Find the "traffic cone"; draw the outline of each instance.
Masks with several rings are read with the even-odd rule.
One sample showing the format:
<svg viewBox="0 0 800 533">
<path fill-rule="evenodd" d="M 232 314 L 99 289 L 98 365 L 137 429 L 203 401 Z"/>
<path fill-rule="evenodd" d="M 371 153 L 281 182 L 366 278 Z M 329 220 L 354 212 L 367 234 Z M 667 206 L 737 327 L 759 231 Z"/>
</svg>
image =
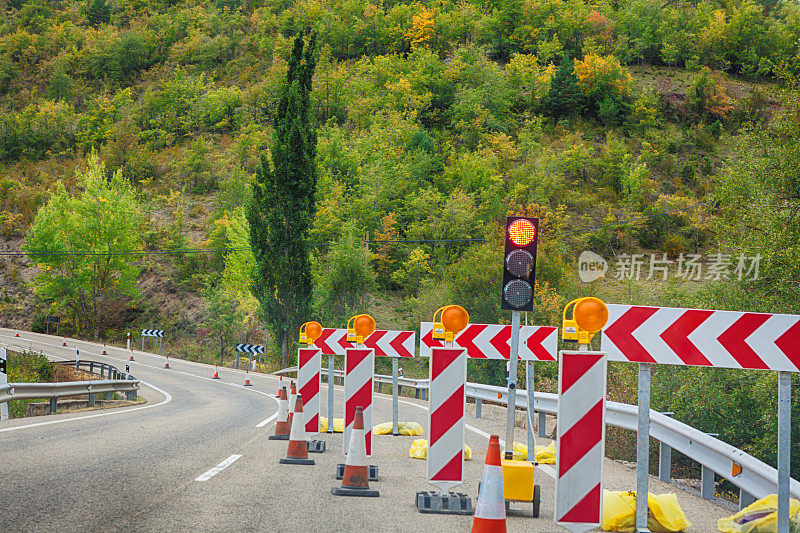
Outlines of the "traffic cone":
<svg viewBox="0 0 800 533">
<path fill-rule="evenodd" d="M 104 342 L 103 352 L 102 350 L 102 355 L 107 355 L 106 346 Z"/>
<path fill-rule="evenodd" d="M 218 370 L 216 364 L 215 367 L 214 373 L 212 377 L 212 379 L 220 379 L 218 374 Z"/>
<path fill-rule="evenodd" d="M 302 397 L 298 394 L 295 401 L 295 415 L 293 416 L 288 446 L 287 456 L 279 460 L 279 463 L 284 464 L 314 465 L 315 461 L 308 458 L 308 449 L 307 436 L 305 430 L 305 422 L 303 414 L 302 401 Z"/>
<path fill-rule="evenodd" d="M 134 361 L 134 358 L 132 350 L 129 350 L 129 361 Z"/>
<path fill-rule="evenodd" d="M 355 415 L 353 427 L 351 431 L 350 438 L 341 487 L 331 487 L 332 495 L 374 497 L 379 496 L 379 491 L 369 488 L 369 469 L 366 458 L 366 432 L 364 431 L 363 408 L 358 406 Z"/>
<path fill-rule="evenodd" d="M 67 346 L 67 343 L 65 339 L 63 339 L 62 344 L 62 346 Z"/>
<path fill-rule="evenodd" d="M 169 358 L 170 357 L 166 356 L 165 366 L 164 367 L 165 369 L 169 369 L 170 368 L 169 363 Z"/>
<path fill-rule="evenodd" d="M 288 403 L 288 413 L 289 411 L 288 419 L 288 423 L 291 428 L 293 420 L 293 416 L 295 408 L 295 402 L 297 394 L 296 386 L 293 380 L 290 385 L 290 393 Z"/>
<path fill-rule="evenodd" d="M 252 386 L 251 382 L 250 384 L 249 374 L 249 370 L 246 370 L 246 377 L 245 381 L 244 386 Z"/>
<path fill-rule="evenodd" d="M 282 386 L 279 396 L 277 420 L 274 433 L 273 435 L 268 438 L 271 440 L 288 440 L 290 435 L 290 425 L 288 421 L 289 417 L 287 395 L 285 386 Z"/>
<path fill-rule="evenodd" d="M 278 396 L 280 396 L 280 392 L 281 390 L 284 386 L 283 379 L 283 375 L 279 376 L 278 392 Z"/>
<path fill-rule="evenodd" d="M 499 439 L 498 435 L 492 435 L 489 441 L 483 474 L 474 515 L 472 533 L 506 533 L 506 526 L 505 503 Z"/>
<path fill-rule="evenodd" d="M 18 331 L 16 331 L 15 336 L 15 337 L 19 337 L 20 336 Z"/>
</svg>

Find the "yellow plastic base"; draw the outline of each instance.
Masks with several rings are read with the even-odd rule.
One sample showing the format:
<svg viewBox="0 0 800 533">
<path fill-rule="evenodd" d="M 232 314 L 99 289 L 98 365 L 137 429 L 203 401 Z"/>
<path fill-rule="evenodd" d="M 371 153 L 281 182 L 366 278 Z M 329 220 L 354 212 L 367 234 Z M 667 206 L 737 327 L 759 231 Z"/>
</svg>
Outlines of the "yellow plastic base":
<svg viewBox="0 0 800 533">
<path fill-rule="evenodd" d="M 501 459 L 501 463 L 503 470 L 504 496 L 505 500 L 526 501 L 532 501 L 534 490 L 534 464 L 527 461 L 517 460 L 509 460 Z"/>
</svg>

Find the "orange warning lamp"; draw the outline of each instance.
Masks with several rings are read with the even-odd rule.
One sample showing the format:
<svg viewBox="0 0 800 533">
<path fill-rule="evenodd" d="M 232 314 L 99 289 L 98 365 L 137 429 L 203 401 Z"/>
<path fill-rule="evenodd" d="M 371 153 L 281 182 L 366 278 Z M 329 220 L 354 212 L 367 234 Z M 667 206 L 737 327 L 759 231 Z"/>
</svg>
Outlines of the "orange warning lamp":
<svg viewBox="0 0 800 533">
<path fill-rule="evenodd" d="M 469 316 L 466 310 L 462 307 L 458 305 L 449 305 L 440 308 L 434 313 L 432 338 L 446 341 L 447 342 L 453 341 L 455 335 L 464 329 L 469 324 Z M 437 315 L 439 315 L 439 319 L 437 322 Z"/>
<path fill-rule="evenodd" d="M 365 338 L 369 337 L 376 329 L 376 322 L 370 315 L 364 314 L 360 314 L 353 317 L 348 321 L 347 328 L 347 341 L 356 343 L 357 344 L 363 344 Z"/>
<path fill-rule="evenodd" d="M 300 329 L 299 343 L 304 343 L 310 346 L 314 343 L 316 339 L 320 337 L 322 332 L 322 327 L 317 321 L 311 321 L 303 324 Z"/>
<path fill-rule="evenodd" d="M 581 344 L 588 344 L 595 334 L 603 328 L 607 321 L 609 315 L 607 305 L 601 300 L 594 297 L 579 298 L 568 303 L 564 310 L 562 318 L 563 325 L 562 338 L 566 341 L 576 341 Z M 572 318 L 567 319 L 567 311 L 572 307 Z"/>
</svg>

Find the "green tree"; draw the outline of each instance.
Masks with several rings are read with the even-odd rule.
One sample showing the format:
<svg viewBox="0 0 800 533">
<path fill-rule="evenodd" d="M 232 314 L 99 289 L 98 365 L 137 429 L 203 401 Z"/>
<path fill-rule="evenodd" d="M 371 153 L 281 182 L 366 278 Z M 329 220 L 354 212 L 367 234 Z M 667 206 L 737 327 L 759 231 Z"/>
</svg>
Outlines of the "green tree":
<svg viewBox="0 0 800 533">
<path fill-rule="evenodd" d="M 250 226 L 250 241 L 256 264 L 251 287 L 260 304 L 262 316 L 276 338 L 280 340 L 282 365 L 288 365 L 290 336 L 310 315 L 313 289 L 309 255 L 308 232 L 315 215 L 315 194 L 317 182 L 317 172 L 315 163 L 316 145 L 316 129 L 312 125 L 309 110 L 309 101 L 316 62 L 315 52 L 316 34 L 312 33 L 309 44 L 305 49 L 302 34 L 296 37 L 288 66 L 287 79 L 282 91 L 274 121 L 274 135 L 271 153 L 272 166 L 266 157 L 262 156 L 253 187 L 253 200 L 248 204 L 247 216 Z"/>
<path fill-rule="evenodd" d="M 135 257 L 124 253 L 136 251 L 140 242 L 139 212 L 135 194 L 130 184 L 119 170 L 107 178 L 104 165 L 94 151 L 88 160 L 87 169 L 77 175 L 77 185 L 83 192 L 77 196 L 70 196 L 63 184 L 59 181 L 55 192 L 46 205 L 40 209 L 22 247 L 40 270 L 33 282 L 34 293 L 44 298 L 53 298 L 55 309 L 68 309 L 79 331 L 93 331 L 96 339 L 103 326 L 103 320 L 110 315 L 110 307 L 122 296 L 133 297 L 137 295 L 136 280 L 140 269 L 134 264 Z M 79 252 L 93 252 L 85 255 Z"/>
<path fill-rule="evenodd" d="M 574 68 L 574 61 L 570 58 L 565 58 L 554 74 L 551 82 L 548 94 L 544 102 L 544 106 L 547 113 L 556 118 L 577 114 L 583 109 L 584 97 L 577 83 L 577 77 Z"/>
<path fill-rule="evenodd" d="M 105 0 L 92 0 L 92 1 L 87 10 L 87 20 L 91 26 L 96 27 L 103 23 L 108 24 L 110 21 L 110 9 Z"/>
<path fill-rule="evenodd" d="M 220 351 L 219 358 L 220 364 L 223 364 L 226 349 L 231 345 L 237 328 L 236 327 L 240 322 L 240 317 L 234 301 L 220 284 L 216 287 L 210 288 L 206 291 L 205 297 L 208 314 L 208 318 L 205 324 L 220 341 Z"/>
</svg>

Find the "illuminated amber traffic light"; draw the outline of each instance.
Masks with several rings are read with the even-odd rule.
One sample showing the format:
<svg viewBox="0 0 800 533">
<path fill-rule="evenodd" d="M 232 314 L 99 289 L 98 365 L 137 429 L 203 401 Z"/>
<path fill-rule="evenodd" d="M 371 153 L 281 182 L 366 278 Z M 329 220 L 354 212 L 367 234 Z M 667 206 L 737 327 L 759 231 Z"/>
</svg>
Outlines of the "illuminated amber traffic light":
<svg viewBox="0 0 800 533">
<path fill-rule="evenodd" d="M 506 310 L 521 311 L 531 311 L 533 307 L 533 294 L 534 286 L 539 218 L 532 218 L 515 216 L 507 217 L 506 226 L 503 282 L 501 300 L 501 308 Z"/>
</svg>

